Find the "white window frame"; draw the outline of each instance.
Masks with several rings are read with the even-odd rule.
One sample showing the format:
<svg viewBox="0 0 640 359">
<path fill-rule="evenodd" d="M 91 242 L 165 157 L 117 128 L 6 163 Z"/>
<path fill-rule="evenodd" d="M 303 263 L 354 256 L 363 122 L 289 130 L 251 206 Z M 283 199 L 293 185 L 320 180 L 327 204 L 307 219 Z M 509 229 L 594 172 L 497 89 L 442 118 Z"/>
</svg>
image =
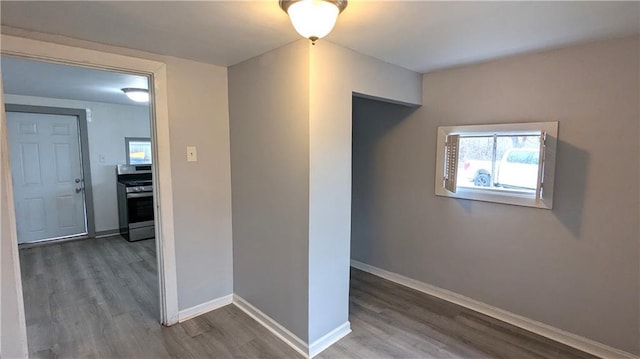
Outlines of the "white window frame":
<svg viewBox="0 0 640 359">
<path fill-rule="evenodd" d="M 125 145 L 126 163 L 127 165 L 131 165 L 131 152 L 130 143 L 133 142 L 148 142 L 150 146 L 151 150 L 151 161 L 153 160 L 153 151 L 152 142 L 150 137 L 125 137 Z M 137 164 L 152 164 L 152 162 L 148 162 L 149 163 L 134 163 Z"/>
<path fill-rule="evenodd" d="M 529 122 L 527 123 L 519 123 L 476 125 L 443 126 L 438 127 L 437 140 L 435 186 L 435 194 L 439 196 L 523 206 L 547 209 L 553 209 L 553 195 L 558 127 L 558 122 Z M 452 151 L 450 146 L 456 146 L 458 139 L 457 135 L 463 136 L 468 135 L 480 136 L 507 135 L 541 134 L 544 139 L 541 143 L 539 176 L 538 187 L 533 195 L 516 191 L 500 190 L 480 188 L 457 187 L 451 183 L 456 181 L 457 173 L 457 166 L 448 169 L 447 162 L 456 163 L 458 162 L 447 158 L 447 152 L 458 154 L 457 146 Z M 449 137 L 449 147 L 447 142 Z"/>
</svg>

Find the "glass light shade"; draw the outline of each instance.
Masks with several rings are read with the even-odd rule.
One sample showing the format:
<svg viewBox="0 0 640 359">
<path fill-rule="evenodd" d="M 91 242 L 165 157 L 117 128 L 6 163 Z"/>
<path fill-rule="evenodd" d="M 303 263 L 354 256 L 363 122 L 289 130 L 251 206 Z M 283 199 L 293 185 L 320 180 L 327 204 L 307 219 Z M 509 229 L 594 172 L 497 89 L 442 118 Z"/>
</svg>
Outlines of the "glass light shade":
<svg viewBox="0 0 640 359">
<path fill-rule="evenodd" d="M 287 11 L 293 26 L 300 35 L 313 41 L 322 38 L 330 33 L 336 22 L 340 11 L 334 3 L 322 0 L 301 0 L 290 5 Z"/>
<path fill-rule="evenodd" d="M 148 90 L 144 89 L 134 88 L 123 88 L 122 91 L 126 94 L 128 98 L 136 102 L 148 102 L 149 100 L 149 95 Z"/>
</svg>

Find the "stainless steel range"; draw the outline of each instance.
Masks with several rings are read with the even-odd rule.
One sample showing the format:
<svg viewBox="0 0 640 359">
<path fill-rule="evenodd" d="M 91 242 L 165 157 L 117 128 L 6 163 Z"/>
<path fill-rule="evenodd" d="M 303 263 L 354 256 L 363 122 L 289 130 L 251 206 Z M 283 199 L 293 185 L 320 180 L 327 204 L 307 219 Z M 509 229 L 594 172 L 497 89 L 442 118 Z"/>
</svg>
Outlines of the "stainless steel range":
<svg viewBox="0 0 640 359">
<path fill-rule="evenodd" d="M 153 187 L 151 165 L 117 165 L 117 186 L 118 202 L 119 222 L 120 232 L 123 237 L 129 241 L 136 241 L 155 237 L 153 194 Z"/>
</svg>

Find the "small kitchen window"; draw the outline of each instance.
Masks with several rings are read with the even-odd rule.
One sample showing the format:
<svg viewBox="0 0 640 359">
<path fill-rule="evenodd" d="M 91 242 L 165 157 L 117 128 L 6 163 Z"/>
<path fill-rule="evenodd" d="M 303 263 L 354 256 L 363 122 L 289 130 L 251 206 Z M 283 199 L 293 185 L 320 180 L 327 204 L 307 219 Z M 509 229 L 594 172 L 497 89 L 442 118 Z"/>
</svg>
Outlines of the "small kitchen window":
<svg viewBox="0 0 640 359">
<path fill-rule="evenodd" d="M 436 195 L 459 198 L 551 209 L 553 204 L 553 188 L 558 122 L 538 122 L 534 123 L 522 123 L 487 125 L 451 126 L 438 128 L 435 191 Z"/>
<path fill-rule="evenodd" d="M 151 154 L 152 154 L 151 142 L 150 138 L 129 137 L 125 137 L 125 147 L 127 160 L 127 164 L 131 165 L 144 164 L 151 164 L 152 160 Z"/>
</svg>

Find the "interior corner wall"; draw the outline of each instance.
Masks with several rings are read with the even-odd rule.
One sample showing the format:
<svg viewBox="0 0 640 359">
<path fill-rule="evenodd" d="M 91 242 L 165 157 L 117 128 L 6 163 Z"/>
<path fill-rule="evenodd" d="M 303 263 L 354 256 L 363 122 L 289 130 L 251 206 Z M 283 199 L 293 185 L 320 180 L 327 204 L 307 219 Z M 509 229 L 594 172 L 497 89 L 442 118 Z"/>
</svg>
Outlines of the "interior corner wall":
<svg viewBox="0 0 640 359">
<path fill-rule="evenodd" d="M 639 37 L 632 37 L 599 42 L 425 74 L 423 82 L 423 106 L 407 118 L 392 125 L 375 109 L 360 113 L 354 136 L 354 160 L 354 212 L 352 250 L 353 259 L 443 288 L 509 311 L 635 354 L 640 354 L 640 295 L 639 170 L 640 74 Z M 518 122 L 524 121 L 560 121 L 553 210 L 540 209 L 441 197 L 434 195 L 437 126 Z"/>
<path fill-rule="evenodd" d="M 234 292 L 305 342 L 308 338 L 308 282 L 309 142 L 309 45 L 306 40 L 300 40 L 229 68 L 229 107 L 230 111 L 233 209 L 233 246 Z"/>
<path fill-rule="evenodd" d="M 132 105 L 62 99 L 6 94 L 5 99 L 5 104 L 13 104 L 81 109 L 87 111 L 87 122 L 90 165 L 94 205 L 95 226 L 96 233 L 117 231 L 119 227 L 118 216 L 116 178 L 115 165 L 126 163 L 125 142 L 125 137 L 150 137 L 150 119 L 148 106 Z"/>
<path fill-rule="evenodd" d="M 309 188 L 309 344 L 314 342 L 333 330 L 348 322 L 349 306 L 349 286 L 351 215 L 351 179 L 352 99 L 353 93 L 408 105 L 417 106 L 422 102 L 422 75 L 375 59 L 323 40 L 310 47 L 310 91 L 309 134 L 310 177 Z"/>
</svg>

